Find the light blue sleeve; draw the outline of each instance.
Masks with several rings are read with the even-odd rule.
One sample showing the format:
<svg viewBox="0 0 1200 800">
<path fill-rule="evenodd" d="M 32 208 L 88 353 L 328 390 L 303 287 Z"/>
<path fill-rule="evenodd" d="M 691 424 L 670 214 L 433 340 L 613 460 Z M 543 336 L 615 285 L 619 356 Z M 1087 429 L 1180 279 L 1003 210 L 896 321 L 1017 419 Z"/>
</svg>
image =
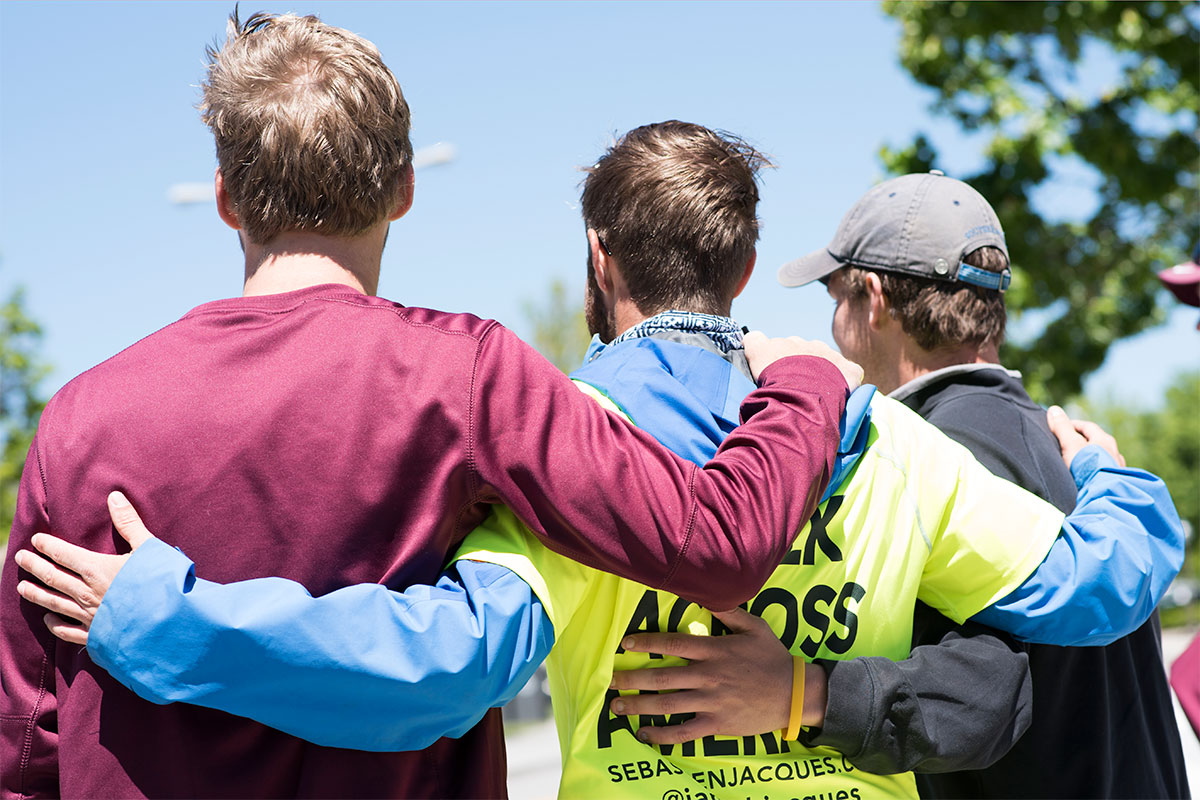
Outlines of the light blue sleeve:
<svg viewBox="0 0 1200 800">
<path fill-rule="evenodd" d="M 298 582 L 269 577 L 224 585 L 196 579 L 192 563 L 183 553 L 155 539 L 135 550 L 106 594 L 89 631 L 88 650 L 92 660 L 142 697 L 158 704 L 182 701 L 246 717 L 320 745 L 373 751 L 420 750 L 443 736 L 460 736 L 480 720 L 489 707 L 502 705 L 516 694 L 548 654 L 554 638 L 552 624 L 530 587 L 514 573 L 498 565 L 465 561 L 443 574 L 435 586 L 415 585 L 401 593 L 376 584 L 354 585 L 314 599 Z"/>
<path fill-rule="evenodd" d="M 1119 467 L 1107 452 L 1093 444 L 1078 452 L 1070 467 L 1078 489 L 1077 504 L 1041 565 L 1015 591 L 973 617 L 980 622 L 1008 632 L 1025 641 L 1059 645 L 1106 645 L 1132 632 L 1146 621 L 1183 565 L 1184 533 L 1178 513 L 1162 480 L 1143 470 Z"/>
</svg>

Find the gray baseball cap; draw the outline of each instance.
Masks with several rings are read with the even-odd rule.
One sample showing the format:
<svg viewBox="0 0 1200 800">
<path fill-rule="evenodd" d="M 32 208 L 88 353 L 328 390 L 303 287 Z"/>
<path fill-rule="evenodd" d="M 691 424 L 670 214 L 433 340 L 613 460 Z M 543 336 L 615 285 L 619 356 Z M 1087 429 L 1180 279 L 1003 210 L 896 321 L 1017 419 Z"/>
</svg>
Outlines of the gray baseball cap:
<svg viewBox="0 0 1200 800">
<path fill-rule="evenodd" d="M 929 173 L 909 174 L 885 181 L 868 191 L 843 218 L 829 246 L 780 267 L 777 280 L 785 286 L 799 286 L 825 277 L 845 265 L 950 281 L 961 281 L 1002 291 L 1008 287 L 1010 272 L 995 273 L 961 263 L 964 256 L 984 246 L 993 246 L 1008 254 L 1000 221 L 986 200 L 970 186 L 935 169 Z"/>
</svg>

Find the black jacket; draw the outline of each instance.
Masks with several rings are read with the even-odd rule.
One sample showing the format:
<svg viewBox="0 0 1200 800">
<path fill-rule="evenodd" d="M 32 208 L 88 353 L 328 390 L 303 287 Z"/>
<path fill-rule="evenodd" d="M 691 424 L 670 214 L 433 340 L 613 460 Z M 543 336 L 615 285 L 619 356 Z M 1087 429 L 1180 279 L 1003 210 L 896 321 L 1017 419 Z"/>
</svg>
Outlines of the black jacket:
<svg viewBox="0 0 1200 800">
<path fill-rule="evenodd" d="M 1137 631 L 1105 647 L 1068 648 L 1040 645 L 1026 647 L 1033 680 L 1033 719 L 1029 730 L 1003 758 L 984 770 L 917 776 L 923 798 L 1189 798 L 1180 740 L 1163 663 L 1157 613 Z M 968 449 L 992 472 L 1019 484 L 1069 513 L 1075 502 L 1075 488 L 1041 408 L 1031 401 L 1017 377 L 998 367 L 978 369 L 957 367 L 935 373 L 909 385 L 901 400 Z"/>
</svg>

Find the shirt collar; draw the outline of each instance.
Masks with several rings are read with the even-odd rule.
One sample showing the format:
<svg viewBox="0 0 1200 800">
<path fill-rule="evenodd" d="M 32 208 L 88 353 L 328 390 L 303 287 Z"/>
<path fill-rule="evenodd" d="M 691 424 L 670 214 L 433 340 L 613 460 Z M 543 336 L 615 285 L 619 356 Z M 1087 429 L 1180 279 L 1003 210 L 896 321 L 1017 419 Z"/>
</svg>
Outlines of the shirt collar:
<svg viewBox="0 0 1200 800">
<path fill-rule="evenodd" d="M 742 348 L 742 337 L 744 329 L 729 317 L 687 311 L 669 310 L 655 315 L 631 327 L 608 343 L 601 341 L 598 336 L 594 336 L 584 359 L 585 363 L 592 361 L 608 348 L 625 341 L 649 337 L 668 332 L 694 333 L 707 337 L 721 353 L 727 355 L 731 352 Z"/>
<path fill-rule="evenodd" d="M 896 400 L 902 401 L 928 386 L 951 376 L 989 370 L 999 370 L 1020 381 L 1022 376 L 1019 371 L 1007 369 L 1000 364 L 960 364 L 947 367 L 924 374 L 908 382 L 889 393 L 888 397 Z"/>
</svg>

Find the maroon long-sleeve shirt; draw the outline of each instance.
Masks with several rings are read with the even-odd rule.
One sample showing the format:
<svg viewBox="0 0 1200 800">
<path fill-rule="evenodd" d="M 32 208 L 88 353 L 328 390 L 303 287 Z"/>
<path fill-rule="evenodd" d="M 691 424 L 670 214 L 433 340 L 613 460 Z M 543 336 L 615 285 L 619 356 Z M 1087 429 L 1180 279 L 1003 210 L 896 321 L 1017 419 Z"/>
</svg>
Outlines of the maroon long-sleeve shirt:
<svg viewBox="0 0 1200 800">
<path fill-rule="evenodd" d="M 319 747 L 222 712 L 182 705 L 156 706 L 135 696 L 91 663 L 84 649 L 55 640 L 43 626 L 41 609 L 19 602 L 14 554 L 37 531 L 51 531 L 92 549 L 118 550 L 104 503 L 108 491 L 122 489 L 153 530 L 186 550 L 204 577 L 221 582 L 275 575 L 297 580 L 316 595 L 358 582 L 433 583 L 460 539 L 481 521 L 488 503 L 505 502 L 552 547 L 586 563 L 673 592 L 715 608 L 728 608 L 753 594 L 811 513 L 828 477 L 847 388 L 838 370 L 820 358 L 789 358 L 770 367 L 742 410 L 754 419 L 727 439 L 715 461 L 700 470 L 600 408 L 519 339 L 493 321 L 397 305 L 332 285 L 284 294 L 223 300 L 204 305 L 67 384 L 48 405 L 28 458 L 0 591 L 0 762 L 4 797 L 57 794 L 81 797 L 491 797 L 505 794 L 504 746 L 497 710 L 465 736 L 415 753 L 366 753 Z"/>
</svg>

